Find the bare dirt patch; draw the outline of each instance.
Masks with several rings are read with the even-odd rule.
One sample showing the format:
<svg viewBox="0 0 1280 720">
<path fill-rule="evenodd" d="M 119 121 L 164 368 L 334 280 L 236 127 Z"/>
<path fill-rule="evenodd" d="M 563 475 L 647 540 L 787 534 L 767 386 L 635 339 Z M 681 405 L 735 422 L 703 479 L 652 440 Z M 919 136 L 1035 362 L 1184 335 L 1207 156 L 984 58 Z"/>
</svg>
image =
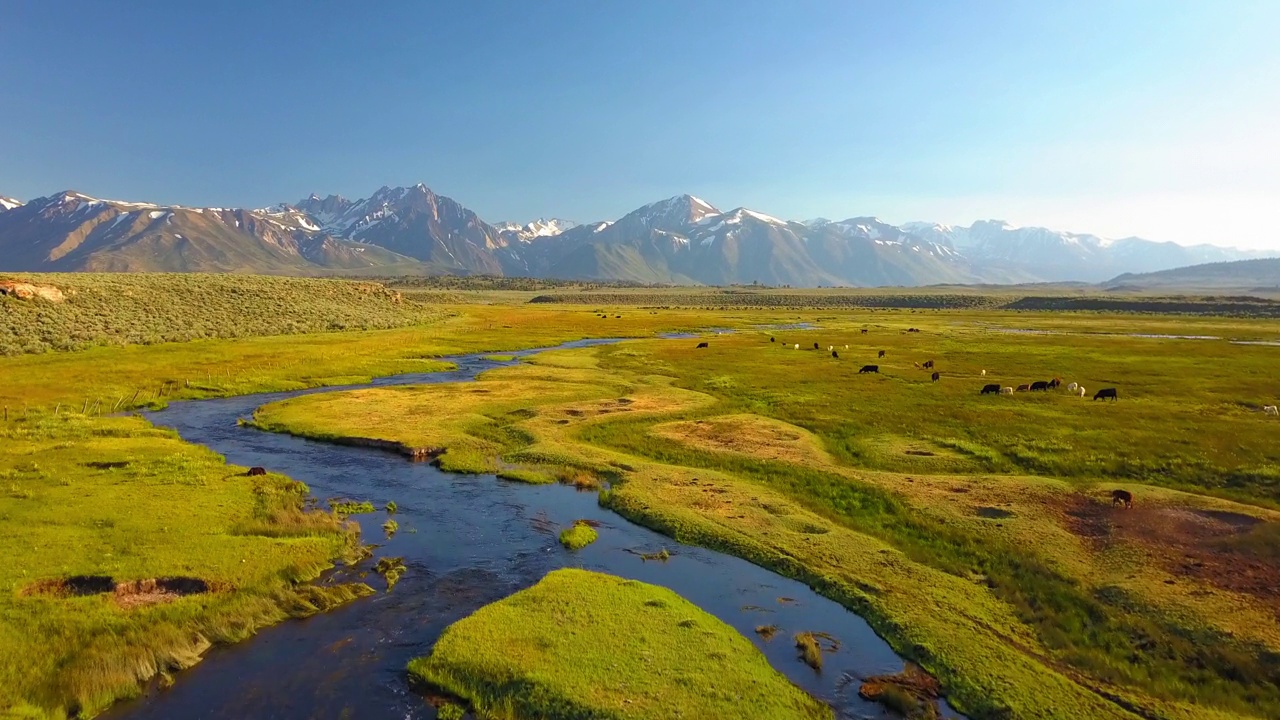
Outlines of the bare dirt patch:
<svg viewBox="0 0 1280 720">
<path fill-rule="evenodd" d="M 192 577 L 167 577 L 118 582 L 109 576 L 95 575 L 80 575 L 42 580 L 26 587 L 21 591 L 22 596 L 40 595 L 57 598 L 80 597 L 99 595 L 110 595 L 117 604 L 125 609 L 171 601 L 185 596 L 210 592 L 215 590 L 206 580 Z"/>
<path fill-rule="evenodd" d="M 1251 540 L 1270 527 L 1263 520 L 1239 513 L 1141 503 L 1141 499 L 1130 509 L 1109 505 L 1082 495 L 1071 496 L 1065 511 L 1069 531 L 1103 550 L 1119 544 L 1138 548 L 1171 575 L 1196 579 L 1223 590 L 1247 594 L 1263 600 L 1280 618 L 1280 564 L 1275 557 L 1256 550 Z"/>
<path fill-rule="evenodd" d="M 704 420 L 675 422 L 656 425 L 651 432 L 655 435 L 707 450 L 733 453 L 800 464 L 829 463 L 830 459 L 815 438 L 805 430 L 789 424 L 756 415 L 743 414 L 725 416 Z"/>
</svg>

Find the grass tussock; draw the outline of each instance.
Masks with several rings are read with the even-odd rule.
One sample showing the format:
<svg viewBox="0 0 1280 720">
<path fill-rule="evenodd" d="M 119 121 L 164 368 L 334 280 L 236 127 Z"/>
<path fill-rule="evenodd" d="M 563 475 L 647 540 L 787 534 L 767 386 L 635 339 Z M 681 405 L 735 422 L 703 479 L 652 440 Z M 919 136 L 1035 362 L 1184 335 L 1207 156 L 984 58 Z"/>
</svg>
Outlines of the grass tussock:
<svg viewBox="0 0 1280 720">
<path fill-rule="evenodd" d="M 598 538 L 598 534 L 594 527 L 583 521 L 577 521 L 572 526 L 561 531 L 559 538 L 560 543 L 568 550 L 579 550 L 595 542 Z"/>
<path fill-rule="evenodd" d="M 731 628 L 665 588 L 576 569 L 555 570 L 531 588 L 484 607 L 446 629 L 429 656 L 409 663 L 410 677 L 468 702 L 479 717 L 598 718 L 630 718 L 636 720 L 668 718 L 677 710 L 681 716 L 703 718 L 756 717 L 777 720 L 815 720 L 832 718 L 831 709 L 804 693 L 771 667 L 755 646 Z"/>
</svg>

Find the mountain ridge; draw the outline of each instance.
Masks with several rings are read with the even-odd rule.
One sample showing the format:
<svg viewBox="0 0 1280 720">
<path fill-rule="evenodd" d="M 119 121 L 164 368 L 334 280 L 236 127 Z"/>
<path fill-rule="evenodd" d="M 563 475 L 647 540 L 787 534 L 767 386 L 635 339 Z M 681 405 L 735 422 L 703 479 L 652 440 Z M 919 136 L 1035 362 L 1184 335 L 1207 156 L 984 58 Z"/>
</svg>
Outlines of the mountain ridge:
<svg viewBox="0 0 1280 720">
<path fill-rule="evenodd" d="M 407 187 L 382 187 L 363 200 L 314 193 L 298 201 L 258 209 L 200 208 L 102 200 L 71 190 L 21 204 L 0 198 L 0 270 L 167 270 L 295 274 L 388 268 L 388 272 L 475 274 L 715 285 L 760 283 L 799 286 L 852 286 L 1104 281 L 1127 272 L 1148 272 L 1219 260 L 1232 260 L 1264 255 L 1208 245 L 1185 246 L 1136 238 L 1113 239 L 1036 227 L 1017 228 L 999 220 L 977 220 L 968 227 L 919 222 L 894 225 L 872 216 L 796 222 L 740 206 L 726 212 L 695 195 L 683 194 L 646 204 L 614 220 L 578 223 L 557 218 L 490 224 L 459 202 L 419 184 Z"/>
</svg>

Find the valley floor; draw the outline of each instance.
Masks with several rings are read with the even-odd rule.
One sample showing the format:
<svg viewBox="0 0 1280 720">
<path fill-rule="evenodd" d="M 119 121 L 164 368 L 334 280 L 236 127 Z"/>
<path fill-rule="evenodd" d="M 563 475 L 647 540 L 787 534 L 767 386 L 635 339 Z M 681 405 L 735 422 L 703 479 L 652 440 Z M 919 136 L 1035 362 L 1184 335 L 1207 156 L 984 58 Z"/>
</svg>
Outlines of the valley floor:
<svg viewBox="0 0 1280 720">
<path fill-rule="evenodd" d="M 367 389 L 303 397 L 260 408 L 253 421 L 261 427 L 324 439 L 376 438 L 411 448 L 444 448 L 443 468 L 600 487 L 601 504 L 681 540 L 727 551 L 810 584 L 865 616 L 896 649 L 937 676 L 957 707 L 974 717 L 1161 718 L 1275 717 L 1280 711 L 1280 422 L 1260 410 L 1273 403 L 1276 347 L 1131 335 L 1280 338 L 1280 322 L 984 311 L 751 310 L 731 311 L 539 306 L 453 305 L 430 324 L 389 330 L 93 349 L 76 353 L 0 358 L 0 401 L 11 409 L 0 448 L 0 532 L 14 549 L 0 611 L 0 706 L 39 717 L 96 709 L 157 673 L 194 661 L 206 643 L 238 639 L 260 624 L 350 598 L 317 599 L 303 582 L 348 552 L 354 542 L 338 515 L 307 508 L 301 488 L 278 476 L 251 477 L 142 420 L 95 416 L 176 399 L 351 382 L 375 375 L 439 369 L 438 357 L 465 352 L 495 353 L 591 336 L 647 338 L 604 347 L 542 353 L 469 384 Z M 1117 387 L 1120 400 L 1106 403 L 1059 391 L 980 396 L 984 383 L 1014 386 L 1057 376 L 1088 388 Z M 688 339 L 655 339 L 655 332 L 738 327 L 739 333 Z M 110 575 L 112 588 L 89 594 L 71 577 Z M 1121 487 L 1135 494 L 1133 510 L 1111 506 L 1110 491 Z M 151 641 L 157 637 L 207 640 L 162 652 Z M 119 585 L 154 578 L 196 578 L 199 584 Z M 140 605 L 126 599 L 141 587 L 160 598 Z M 933 359 L 940 379 L 915 365 Z M 35 668 L 10 658 L 43 656 Z M 799 322 L 805 330 L 759 330 Z"/>
</svg>

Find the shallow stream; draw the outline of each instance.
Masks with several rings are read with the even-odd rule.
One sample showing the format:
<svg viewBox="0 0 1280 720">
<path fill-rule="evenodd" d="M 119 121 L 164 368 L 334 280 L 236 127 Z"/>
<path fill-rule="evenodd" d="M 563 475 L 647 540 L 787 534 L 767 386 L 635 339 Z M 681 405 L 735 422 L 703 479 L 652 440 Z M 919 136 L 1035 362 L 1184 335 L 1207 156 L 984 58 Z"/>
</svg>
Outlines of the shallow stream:
<svg viewBox="0 0 1280 720">
<path fill-rule="evenodd" d="M 381 543 L 374 556 L 403 556 L 408 570 L 389 594 L 376 574 L 366 578 L 379 594 L 309 619 L 281 623 L 240 644 L 215 648 L 195 667 L 179 674 L 175 685 L 114 707 L 105 717 L 118 718 L 431 719 L 435 710 L 408 687 L 404 667 L 411 658 L 427 654 L 445 627 L 486 604 L 532 585 L 554 568 L 579 567 L 666 586 L 751 638 L 775 667 L 802 688 L 835 706 L 839 718 L 892 718 L 883 708 L 857 697 L 858 683 L 843 680 L 846 673 L 861 677 L 901 671 L 904 662 L 858 616 L 800 584 L 729 555 L 680 544 L 598 507 L 595 495 L 564 486 L 536 486 L 500 480 L 490 475 L 458 475 L 386 451 L 328 444 L 237 426 L 260 405 L 298 395 L 384 385 L 465 382 L 486 370 L 511 364 L 476 355 L 452 357 L 456 371 L 383 377 L 369 384 L 176 403 L 146 416 L 156 424 L 176 429 L 185 440 L 212 448 L 233 464 L 263 467 L 307 483 L 316 496 L 371 500 L 377 508 L 395 500 L 400 531 L 389 541 L 381 540 L 382 513 L 359 516 L 366 542 Z M 791 635 L 802 630 L 828 632 L 840 641 L 839 651 L 826 655 L 824 669 L 818 673 L 799 660 Z M 568 552 L 557 542 L 558 531 L 580 517 L 600 521 L 599 541 L 578 552 Z M 646 561 L 633 552 L 653 552 L 665 547 L 673 553 L 669 561 Z M 781 629 L 771 641 L 763 641 L 753 629 L 771 623 Z M 334 575 L 343 580 L 372 567 L 372 560 Z M 571 349 L 617 340 L 584 340 L 558 346 Z M 960 717 L 945 707 L 945 717 Z"/>
</svg>

